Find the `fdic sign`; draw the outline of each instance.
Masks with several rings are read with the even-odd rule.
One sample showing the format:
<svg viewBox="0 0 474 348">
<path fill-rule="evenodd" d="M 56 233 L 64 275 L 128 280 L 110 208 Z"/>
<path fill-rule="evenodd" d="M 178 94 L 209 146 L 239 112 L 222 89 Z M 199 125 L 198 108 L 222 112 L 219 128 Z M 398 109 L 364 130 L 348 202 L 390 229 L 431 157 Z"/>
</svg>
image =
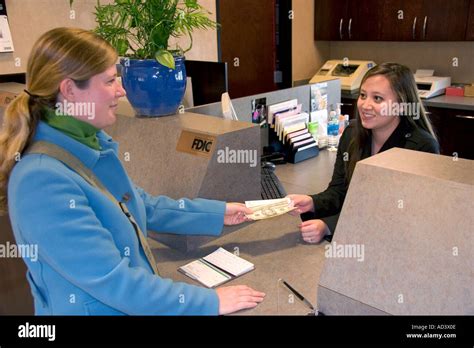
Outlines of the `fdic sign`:
<svg viewBox="0 0 474 348">
<path fill-rule="evenodd" d="M 216 139 L 215 137 L 207 134 L 203 134 L 187 131 L 182 131 L 181 135 L 178 142 L 176 150 L 178 151 L 208 158 L 210 158 L 213 152 L 214 146 Z"/>
</svg>

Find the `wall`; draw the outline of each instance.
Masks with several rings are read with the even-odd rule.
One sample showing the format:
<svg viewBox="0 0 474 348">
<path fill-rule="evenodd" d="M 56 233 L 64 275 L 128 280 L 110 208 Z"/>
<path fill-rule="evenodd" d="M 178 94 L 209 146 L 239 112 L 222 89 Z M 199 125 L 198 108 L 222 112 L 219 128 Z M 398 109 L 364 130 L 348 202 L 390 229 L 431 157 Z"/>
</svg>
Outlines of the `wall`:
<svg viewBox="0 0 474 348">
<path fill-rule="evenodd" d="M 471 62 L 474 55 L 474 42 L 331 42 L 325 41 L 315 42 L 313 38 L 314 22 L 314 0 L 293 0 L 292 57 L 293 81 L 310 79 L 327 59 L 339 59 L 347 56 L 351 59 L 371 59 L 377 62 L 396 61 L 407 65 L 414 70 L 418 68 L 432 68 L 436 70 L 436 74 L 452 76 L 453 82 L 474 82 L 474 69 Z M 93 11 L 97 0 L 75 0 L 74 9 L 77 18 L 70 19 L 69 0 L 6 0 L 10 24 L 16 52 L 0 54 L 0 74 L 25 72 L 28 55 L 35 40 L 46 31 L 57 26 L 74 26 L 90 29 L 95 26 Z M 217 42 L 217 35 L 215 30 L 203 31 L 195 31 L 193 49 L 186 54 L 187 59 L 213 61 L 218 61 Z M 200 3 L 212 13 L 211 18 L 216 19 L 216 0 L 201 0 Z M 452 67 L 452 57 L 459 58 L 459 68 Z M 20 58 L 20 66 L 15 66 L 15 58 Z M 181 40 L 184 47 L 189 42 Z M 113 0 L 101 0 L 103 4 Z"/>
<path fill-rule="evenodd" d="M 40 35 L 52 28 L 63 26 L 90 29 L 95 28 L 95 18 L 93 12 L 98 0 L 75 0 L 73 7 L 75 18 L 71 18 L 70 13 L 69 0 L 6 0 L 6 4 L 15 52 L 0 54 L 0 74 L 22 73 L 26 71 L 27 61 L 31 48 Z M 186 54 L 187 59 L 217 61 L 217 34 L 215 30 L 203 31 L 198 29 L 193 36 L 194 40 L 193 49 Z M 215 0 L 200 0 L 200 4 L 212 12 L 211 19 L 216 20 L 216 5 Z M 102 4 L 113 2 L 111 0 L 101 0 Z M 16 66 L 16 58 L 20 58 L 20 65 Z M 185 47 L 189 42 L 182 40 Z"/>
<path fill-rule="evenodd" d="M 314 29 L 314 0 L 292 0 L 293 11 L 292 32 L 292 69 L 293 81 L 305 80 L 311 78 L 329 57 L 329 50 L 330 46 L 329 42 L 315 42 L 313 33 Z"/>
<path fill-rule="evenodd" d="M 193 48 L 185 55 L 188 60 L 197 60 L 218 62 L 218 53 L 217 30 L 196 30 L 193 34 Z M 200 4 L 211 13 L 210 18 L 216 22 L 216 0 L 199 0 Z M 180 39 L 179 42 L 184 49 L 189 46 L 189 39 Z M 170 44 L 174 41 L 170 40 Z"/>
<path fill-rule="evenodd" d="M 474 68 L 473 64 L 474 50 L 474 42 L 469 42 L 464 42 L 331 42 L 330 47 L 330 55 L 331 59 L 341 59 L 344 57 L 351 59 L 356 59 L 373 60 L 377 63 L 392 61 L 407 65 L 413 72 L 421 68 L 434 69 L 437 76 L 451 76 L 453 82 L 460 83 L 474 83 Z M 452 63 L 454 57 L 458 58 L 458 66 L 454 67 Z"/>
<path fill-rule="evenodd" d="M 392 61 L 407 65 L 414 72 L 420 68 L 435 69 L 435 74 L 439 76 L 451 76 L 453 82 L 474 83 L 474 67 L 472 63 L 474 55 L 474 42 L 373 42 L 325 41 L 315 42 L 313 33 L 314 29 L 314 0 L 293 0 L 293 6 L 294 14 L 292 39 L 293 37 L 293 81 L 310 79 L 326 60 L 343 58 L 373 60 L 377 63 Z M 458 58 L 458 67 L 453 67 L 452 62 L 454 57 Z"/>
</svg>

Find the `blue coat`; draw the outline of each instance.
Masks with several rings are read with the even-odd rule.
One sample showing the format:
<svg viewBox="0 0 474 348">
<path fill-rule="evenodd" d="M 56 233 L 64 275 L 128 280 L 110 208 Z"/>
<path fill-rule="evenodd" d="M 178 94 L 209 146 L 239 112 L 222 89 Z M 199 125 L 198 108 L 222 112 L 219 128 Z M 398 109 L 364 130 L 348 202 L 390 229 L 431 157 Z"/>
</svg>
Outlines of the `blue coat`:
<svg viewBox="0 0 474 348">
<path fill-rule="evenodd" d="M 57 160 L 45 155 L 32 154 L 24 157 L 15 165 L 8 183 L 9 213 L 17 244 L 38 245 L 38 259 L 24 258 L 28 268 L 27 276 L 33 293 L 36 315 L 74 315 L 214 315 L 218 314 L 218 300 L 215 290 L 199 287 L 162 278 L 153 274 L 132 226 L 120 208 L 99 191 L 88 184 L 84 179 Z M 98 133 L 101 151 L 94 150 L 40 121 L 34 139 L 52 142 L 69 151 L 81 160 L 120 202 L 126 193 L 132 198 L 126 204 L 145 234 L 147 230 L 180 234 L 196 234 L 219 235 L 223 228 L 225 202 L 200 199 L 191 200 L 185 199 L 176 201 L 164 196 L 153 197 L 134 185 L 128 176 L 118 157 L 118 145 L 103 130 Z"/>
</svg>

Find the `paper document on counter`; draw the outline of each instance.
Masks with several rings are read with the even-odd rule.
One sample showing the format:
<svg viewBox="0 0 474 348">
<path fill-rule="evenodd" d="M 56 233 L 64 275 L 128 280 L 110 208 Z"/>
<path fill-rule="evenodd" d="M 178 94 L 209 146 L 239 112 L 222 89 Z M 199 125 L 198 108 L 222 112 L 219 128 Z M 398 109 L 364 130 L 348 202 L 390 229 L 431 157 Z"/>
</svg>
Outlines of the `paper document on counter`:
<svg viewBox="0 0 474 348">
<path fill-rule="evenodd" d="M 263 200 L 247 201 L 245 203 L 246 207 L 251 209 L 254 213 L 246 216 L 253 220 L 259 220 L 271 218 L 281 215 L 285 214 L 295 209 L 292 201 L 288 198 L 284 198 L 280 199 Z"/>
<path fill-rule="evenodd" d="M 235 277 L 237 277 L 254 269 L 254 265 L 248 261 L 222 248 L 220 248 L 202 259 L 221 269 L 225 271 Z"/>
<path fill-rule="evenodd" d="M 194 261 L 179 268 L 178 270 L 186 275 L 191 278 L 198 281 L 206 287 L 211 288 L 222 284 L 231 279 L 232 277 L 222 272 L 200 259 Z"/>
<path fill-rule="evenodd" d="M 248 272 L 254 269 L 254 264 L 222 248 L 220 248 L 212 253 L 200 259 L 191 262 L 179 268 L 178 270 L 193 279 L 210 288 L 212 288 L 222 284 L 232 279 Z"/>
</svg>

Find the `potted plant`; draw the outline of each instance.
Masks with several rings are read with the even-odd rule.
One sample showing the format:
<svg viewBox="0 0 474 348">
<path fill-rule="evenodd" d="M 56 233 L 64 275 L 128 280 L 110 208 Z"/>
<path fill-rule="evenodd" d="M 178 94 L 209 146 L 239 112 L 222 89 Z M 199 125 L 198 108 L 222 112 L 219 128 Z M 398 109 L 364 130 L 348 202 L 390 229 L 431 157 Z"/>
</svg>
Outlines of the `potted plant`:
<svg viewBox="0 0 474 348">
<path fill-rule="evenodd" d="M 193 29 L 206 29 L 215 28 L 218 24 L 207 17 L 210 13 L 201 6 L 197 0 L 116 0 L 109 4 L 101 4 L 99 0 L 95 10 L 97 26 L 95 30 L 98 34 L 113 45 L 121 57 L 122 73 L 122 81 L 129 100 L 138 115 L 143 116 L 159 116 L 175 114 L 183 98 L 186 86 L 186 74 L 184 62 L 184 54 L 192 48 L 193 40 L 192 35 Z M 184 37 L 188 37 L 190 42 L 189 47 L 183 49 L 178 45 L 172 48 L 168 45 L 170 38 Z"/>
</svg>

